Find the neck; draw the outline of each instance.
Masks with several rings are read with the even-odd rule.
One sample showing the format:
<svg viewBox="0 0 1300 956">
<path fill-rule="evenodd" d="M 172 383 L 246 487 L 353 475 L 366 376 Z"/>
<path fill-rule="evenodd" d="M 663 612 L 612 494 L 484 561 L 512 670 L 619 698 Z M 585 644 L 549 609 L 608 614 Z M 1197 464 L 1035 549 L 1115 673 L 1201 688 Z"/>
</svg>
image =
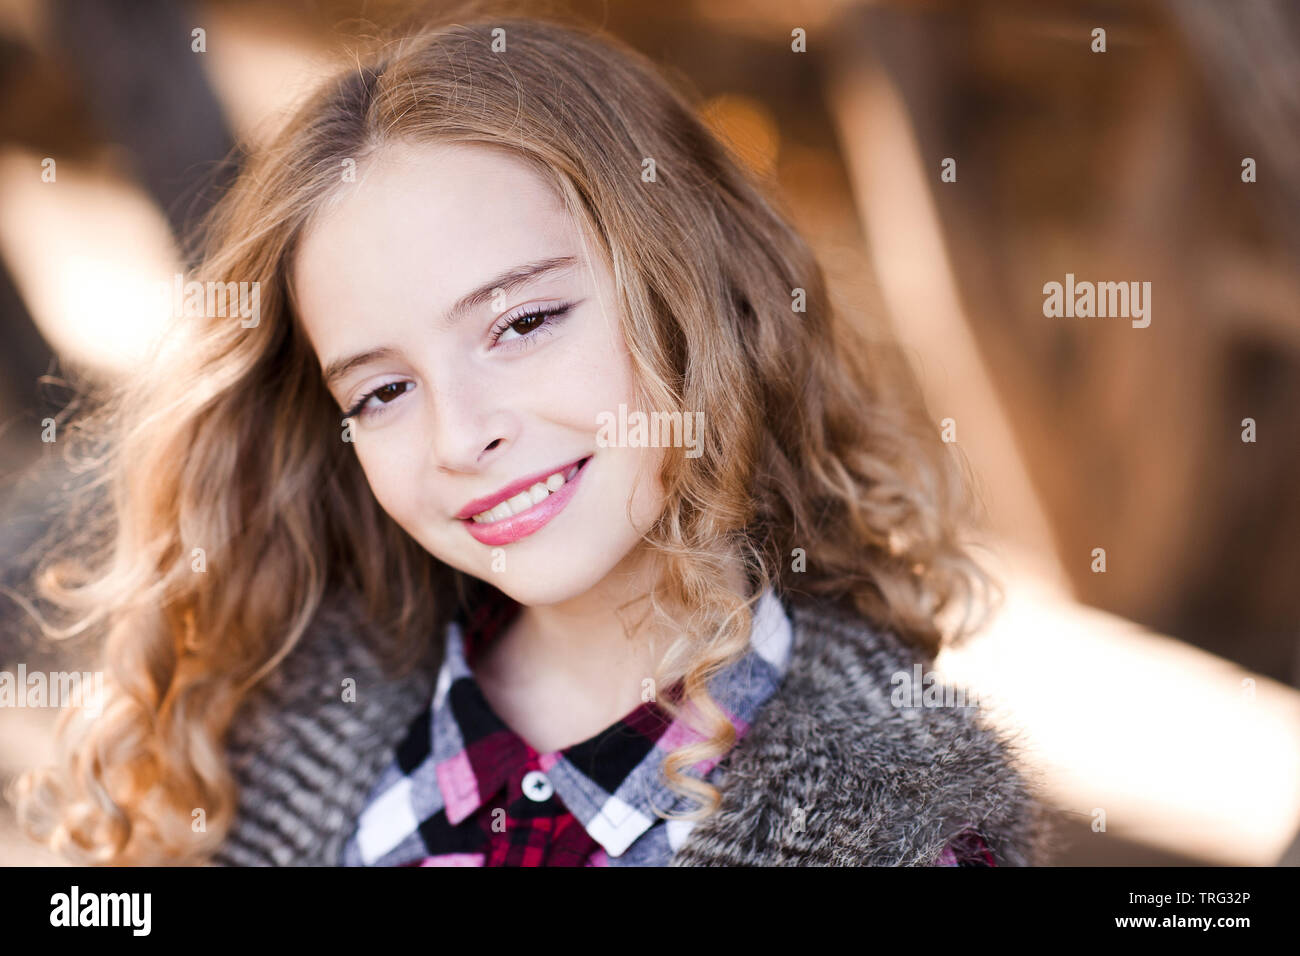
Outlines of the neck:
<svg viewBox="0 0 1300 956">
<path fill-rule="evenodd" d="M 540 752 L 550 752 L 590 738 L 639 706 L 647 679 L 652 679 L 664 653 L 680 633 L 652 617 L 647 597 L 652 579 L 649 557 L 638 549 L 595 586 L 583 594 L 556 604 L 523 608 L 515 620 L 475 666 L 475 675 L 484 694 L 503 721 Z M 737 567 L 729 581 L 738 593 L 743 593 L 744 577 Z"/>
</svg>

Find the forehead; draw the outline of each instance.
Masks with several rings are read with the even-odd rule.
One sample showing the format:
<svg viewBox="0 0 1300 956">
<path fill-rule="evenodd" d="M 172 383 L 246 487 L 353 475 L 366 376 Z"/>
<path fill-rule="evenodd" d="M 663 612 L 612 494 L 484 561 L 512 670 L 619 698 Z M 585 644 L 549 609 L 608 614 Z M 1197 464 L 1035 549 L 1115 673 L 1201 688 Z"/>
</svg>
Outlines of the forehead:
<svg viewBox="0 0 1300 956">
<path fill-rule="evenodd" d="M 394 140 L 376 149 L 350 171 L 340 164 L 340 184 L 322 200 L 305 233 L 309 236 L 334 223 L 345 224 L 365 220 L 364 209 L 372 207 L 392 216 L 416 203 L 426 212 L 440 212 L 470 227 L 477 216 L 516 207 L 520 212 L 564 216 L 563 204 L 554 183 L 545 178 L 532 163 L 502 147 L 468 143 L 421 143 L 409 140 Z M 349 171 L 353 181 L 343 180 Z"/>
<path fill-rule="evenodd" d="M 371 317 L 416 309 L 444 308 L 464 292 L 504 270 L 546 256 L 581 252 L 576 230 L 555 187 L 528 162 L 501 149 L 475 145 L 395 143 L 386 146 L 358 165 L 354 182 L 341 182 L 304 231 L 289 275 L 304 323 L 313 342 L 328 332 L 329 316 Z"/>
</svg>

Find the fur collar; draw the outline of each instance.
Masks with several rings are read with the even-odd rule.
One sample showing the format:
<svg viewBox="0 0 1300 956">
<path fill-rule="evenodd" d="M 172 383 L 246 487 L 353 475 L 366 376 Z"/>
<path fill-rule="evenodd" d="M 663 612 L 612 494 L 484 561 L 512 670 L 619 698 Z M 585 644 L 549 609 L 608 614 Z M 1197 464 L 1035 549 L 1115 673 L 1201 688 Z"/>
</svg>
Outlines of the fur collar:
<svg viewBox="0 0 1300 956">
<path fill-rule="evenodd" d="M 924 865 L 933 863 L 948 840 L 969 825 L 980 832 L 1002 866 L 1044 863 L 1048 839 L 1046 813 L 1028 783 L 1013 737 L 992 727 L 974 710 L 947 707 L 901 708 L 891 704 L 892 676 L 930 663 L 889 633 L 840 608 L 794 596 L 787 598 L 794 628 L 794 646 L 786 679 L 721 766 L 722 805 L 714 815 L 694 825 L 672 865 Z M 389 761 L 409 722 L 430 700 L 437 661 L 395 680 L 384 675 L 351 616 L 323 611 L 298 647 L 252 697 L 233 726 L 226 745 L 240 793 L 236 820 L 212 862 L 221 865 L 335 865 L 374 782 Z M 343 701 L 344 680 L 354 680 L 356 701 Z"/>
</svg>

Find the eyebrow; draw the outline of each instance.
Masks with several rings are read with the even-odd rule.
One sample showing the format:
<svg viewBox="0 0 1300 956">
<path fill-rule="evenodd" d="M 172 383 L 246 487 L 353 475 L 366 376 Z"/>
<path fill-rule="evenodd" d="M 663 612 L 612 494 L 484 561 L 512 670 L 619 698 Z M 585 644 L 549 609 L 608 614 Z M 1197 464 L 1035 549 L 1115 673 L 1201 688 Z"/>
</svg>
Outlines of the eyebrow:
<svg viewBox="0 0 1300 956">
<path fill-rule="evenodd" d="M 538 260 L 509 269 L 465 295 L 454 304 L 441 321 L 444 326 L 449 328 L 470 312 L 489 301 L 498 288 L 507 294 L 522 285 L 550 273 L 569 268 L 577 263 L 577 257 L 568 255 Z M 331 387 L 337 380 L 356 368 L 374 361 L 395 356 L 398 350 L 390 345 L 371 349 L 332 361 L 323 372 L 325 387 Z"/>
</svg>

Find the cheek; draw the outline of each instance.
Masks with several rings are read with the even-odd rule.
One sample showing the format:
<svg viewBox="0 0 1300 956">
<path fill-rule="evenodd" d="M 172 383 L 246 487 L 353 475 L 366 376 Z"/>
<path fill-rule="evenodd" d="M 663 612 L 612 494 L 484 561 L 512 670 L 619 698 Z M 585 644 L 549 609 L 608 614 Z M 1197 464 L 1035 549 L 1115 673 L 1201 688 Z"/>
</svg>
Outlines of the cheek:
<svg viewBox="0 0 1300 956">
<path fill-rule="evenodd" d="M 618 417 L 620 404 L 632 411 L 637 403 L 633 363 L 618 325 L 599 317 L 576 338 L 548 370 L 552 373 L 545 388 L 548 396 L 543 406 L 555 410 L 552 419 L 596 436 L 602 414 Z M 660 516 L 666 498 L 659 474 L 666 454 L 674 450 L 654 447 L 613 447 L 593 448 L 603 460 L 600 507 L 618 516 L 620 526 L 628 521 L 629 512 L 637 534 L 642 533 Z"/>
<path fill-rule="evenodd" d="M 662 513 L 666 498 L 660 478 L 660 470 L 665 456 L 671 449 L 648 447 L 608 447 L 598 449 L 598 456 L 604 459 L 604 467 L 607 480 L 603 486 L 602 505 L 612 523 L 606 528 L 623 527 L 635 538 L 646 532 Z"/>
<path fill-rule="evenodd" d="M 360 464 L 373 494 L 383 510 L 401 525 L 410 530 L 410 519 L 418 512 L 418 463 L 411 457 L 409 450 L 415 443 L 390 441 L 387 436 L 358 438 L 355 449 Z"/>
<path fill-rule="evenodd" d="M 645 455 L 640 472 L 635 477 L 636 485 L 632 494 L 631 523 L 638 534 L 644 534 L 654 523 L 663 511 L 666 501 L 663 487 L 659 479 L 659 470 L 662 454 L 653 456 Z"/>
<path fill-rule="evenodd" d="M 610 327 L 604 318 L 597 316 L 576 335 L 552 349 L 531 382 L 530 394 L 538 397 L 534 408 L 550 410 L 553 414 L 546 416 L 595 433 L 601 412 L 617 414 L 619 404 L 626 404 L 630 409 L 634 403 L 634 375 L 631 357 L 624 347 L 618 327 Z"/>
</svg>

